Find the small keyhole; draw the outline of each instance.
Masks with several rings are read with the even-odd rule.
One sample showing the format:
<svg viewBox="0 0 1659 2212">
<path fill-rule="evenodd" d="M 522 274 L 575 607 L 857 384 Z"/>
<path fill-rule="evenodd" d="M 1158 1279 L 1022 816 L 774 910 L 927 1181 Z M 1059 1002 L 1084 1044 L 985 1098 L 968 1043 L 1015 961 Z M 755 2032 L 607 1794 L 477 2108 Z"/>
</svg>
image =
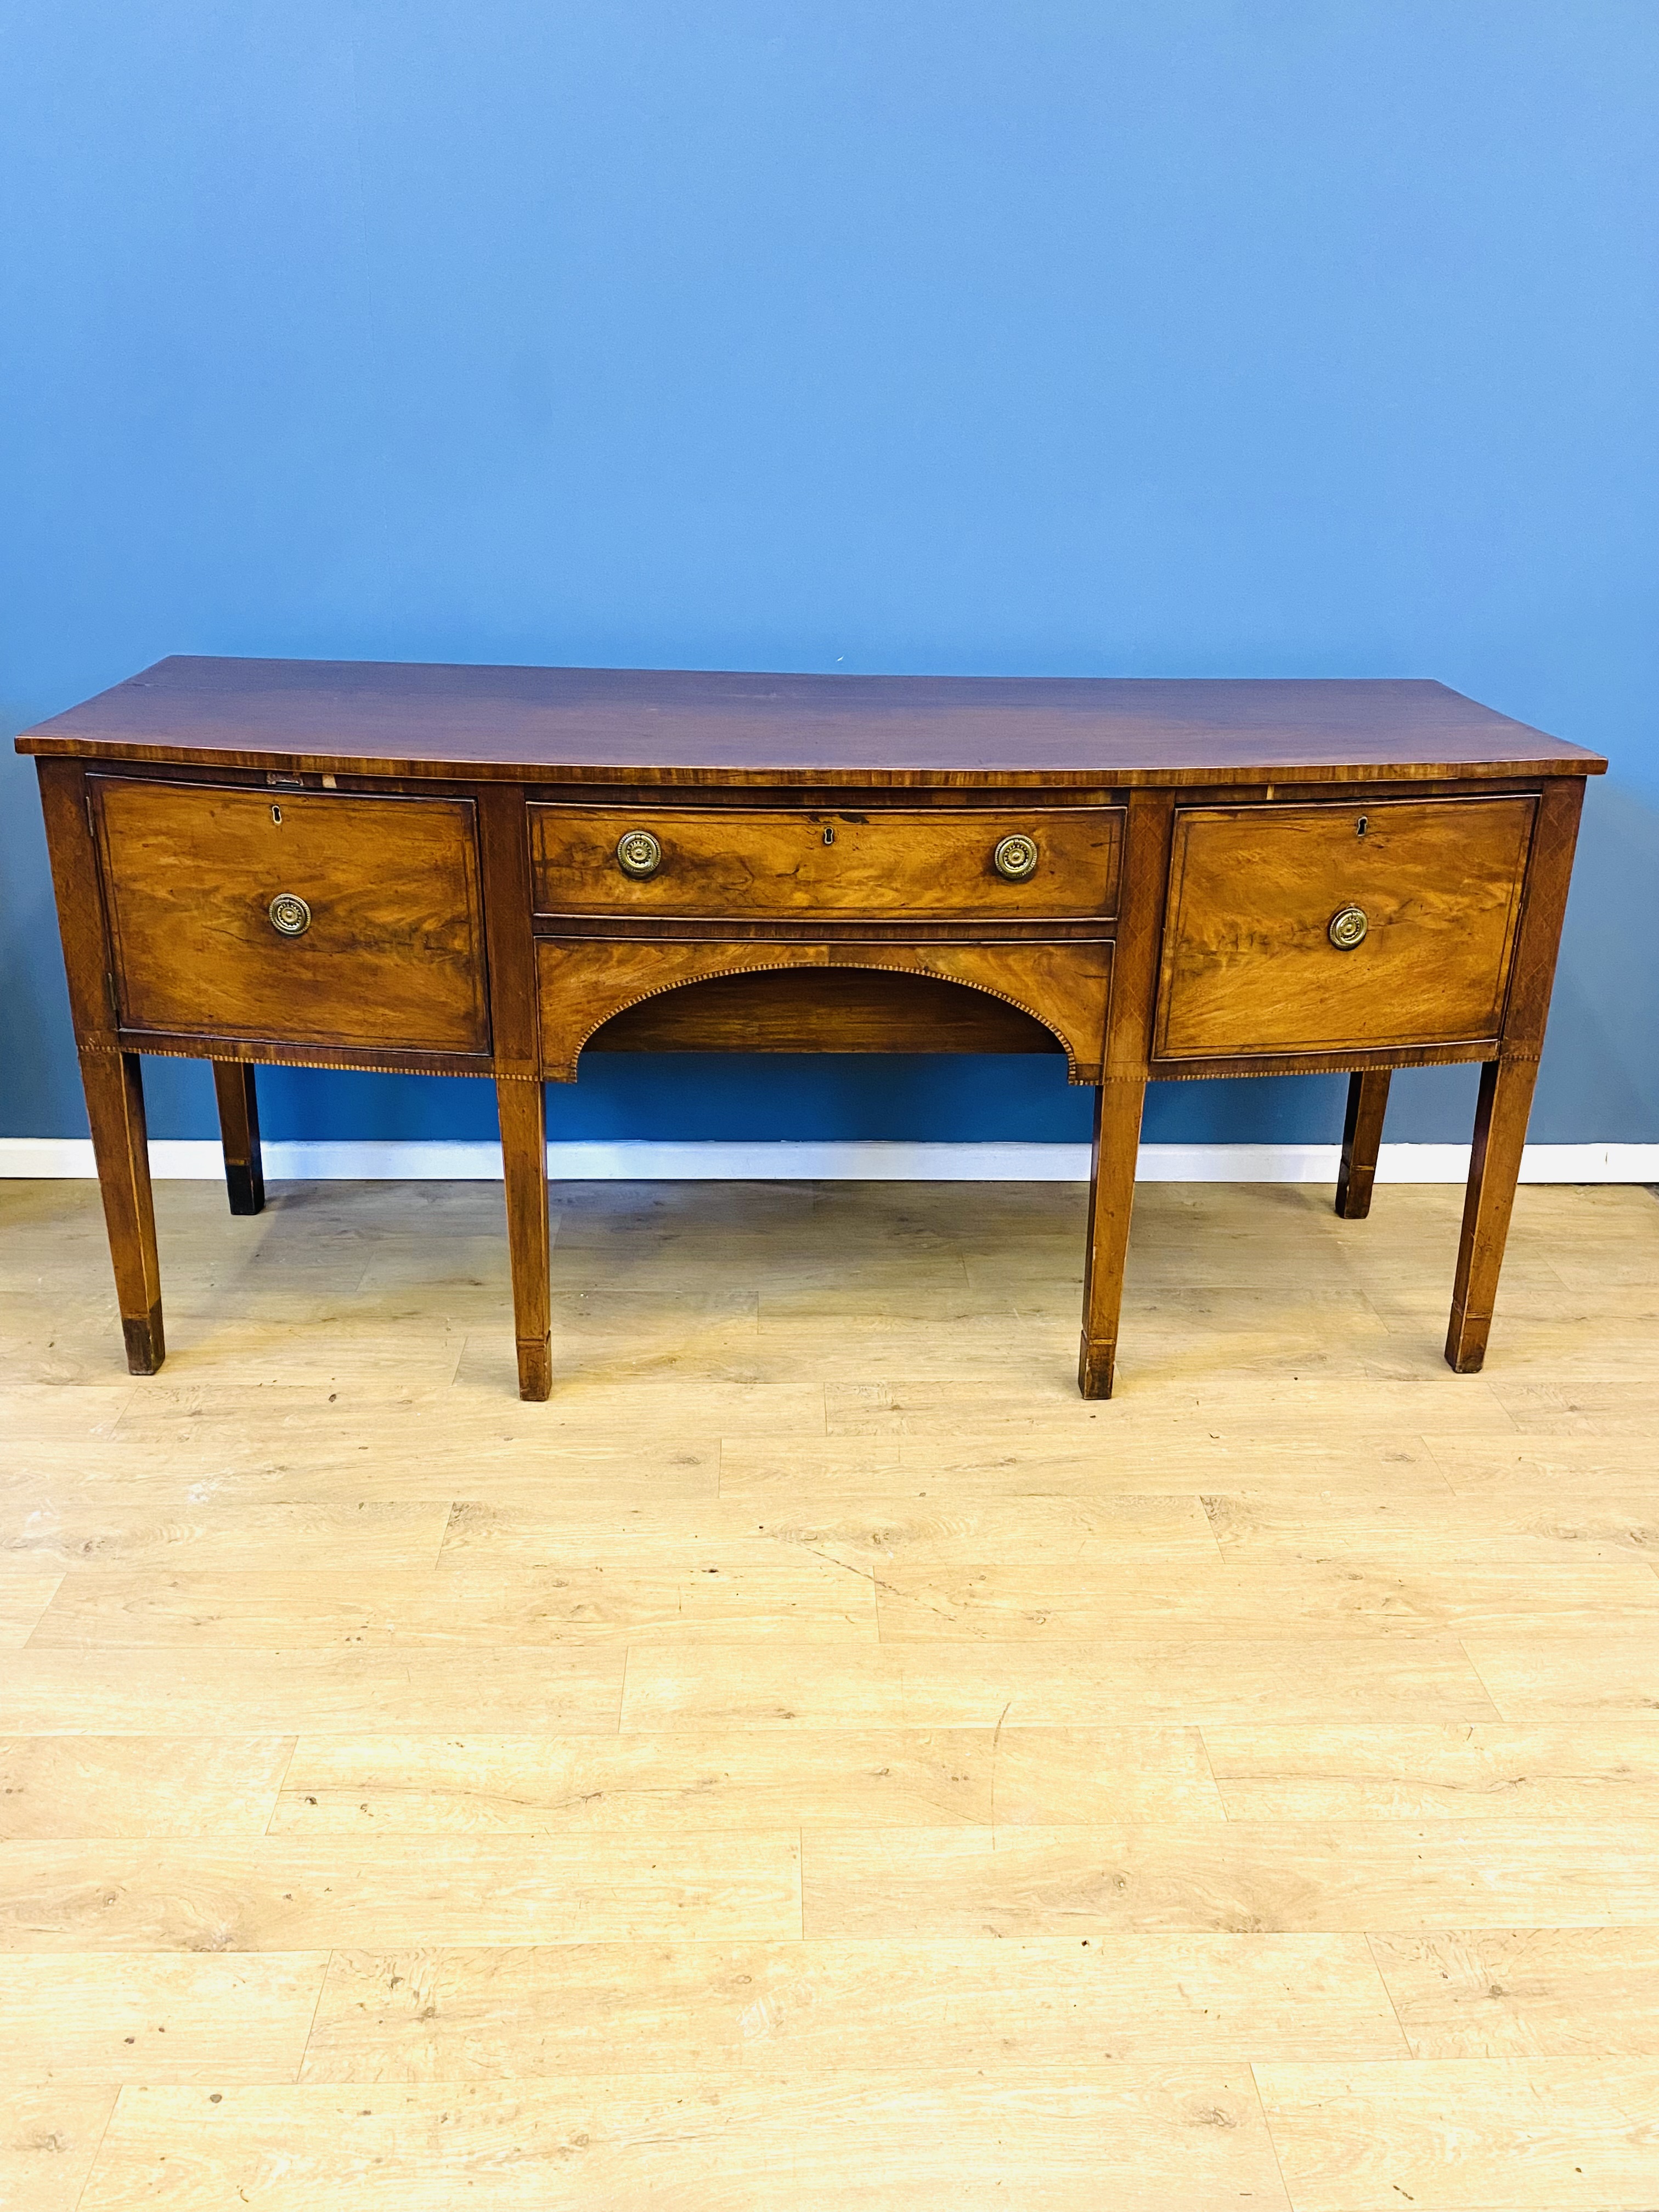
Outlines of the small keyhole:
<svg viewBox="0 0 1659 2212">
<path fill-rule="evenodd" d="M 273 805 L 271 808 L 271 818 L 274 823 L 280 824 L 283 819 L 280 805 Z"/>
<path fill-rule="evenodd" d="M 835 831 L 833 824 L 824 827 L 823 836 L 823 842 L 825 846 L 832 846 L 835 842 Z"/>
<path fill-rule="evenodd" d="M 1357 823 L 1357 836 L 1363 838 L 1366 835 L 1368 824 L 1368 817 L 1361 815 Z"/>
</svg>

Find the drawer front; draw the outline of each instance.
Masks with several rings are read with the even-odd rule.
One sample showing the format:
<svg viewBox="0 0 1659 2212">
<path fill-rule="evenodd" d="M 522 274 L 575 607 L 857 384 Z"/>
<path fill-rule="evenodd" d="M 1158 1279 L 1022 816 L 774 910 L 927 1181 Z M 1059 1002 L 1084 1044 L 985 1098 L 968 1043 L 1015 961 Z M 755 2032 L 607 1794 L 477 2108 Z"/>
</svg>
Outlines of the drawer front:
<svg viewBox="0 0 1659 2212">
<path fill-rule="evenodd" d="M 90 777 L 108 908 L 120 1021 L 130 1029 L 303 1044 L 476 1053 L 489 1048 L 474 814 L 471 800 L 287 793 Z"/>
<path fill-rule="evenodd" d="M 1493 1040 L 1499 1032 L 1537 800 L 1529 795 L 1503 798 L 1179 810 L 1176 819 L 1154 1054 L 1158 1060 L 1442 1046 Z"/>
<path fill-rule="evenodd" d="M 1102 918 L 1115 914 L 1124 815 L 1121 808 L 829 811 L 672 808 L 600 810 L 549 804 L 531 807 L 535 904 L 538 914 L 755 919 L 910 917 L 944 921 Z M 629 872 L 618 854 L 632 856 L 623 842 L 643 832 L 649 839 L 634 866 L 653 863 L 648 873 Z M 1035 855 L 1029 874 L 1018 872 L 1024 840 Z M 1014 873 L 999 872 L 998 851 Z"/>
</svg>

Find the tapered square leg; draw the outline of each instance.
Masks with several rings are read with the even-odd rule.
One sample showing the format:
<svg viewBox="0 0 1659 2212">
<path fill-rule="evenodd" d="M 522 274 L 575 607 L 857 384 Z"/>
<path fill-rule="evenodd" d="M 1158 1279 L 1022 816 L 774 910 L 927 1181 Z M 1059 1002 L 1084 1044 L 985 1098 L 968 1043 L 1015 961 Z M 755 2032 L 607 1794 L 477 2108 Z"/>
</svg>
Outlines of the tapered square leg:
<svg viewBox="0 0 1659 2212">
<path fill-rule="evenodd" d="M 215 1061 L 213 1065 L 230 1212 L 238 1216 L 255 1216 L 264 1209 L 264 1192 L 254 1066 L 250 1063 Z"/>
<path fill-rule="evenodd" d="M 497 1081 L 498 1108 L 502 1144 L 505 1192 L 515 1317 L 520 1395 L 526 1401 L 544 1401 L 551 1388 L 549 1194 L 546 1164 L 545 1096 L 542 1081 L 514 1079 Z"/>
<path fill-rule="evenodd" d="M 1477 1373 L 1483 1364 L 1522 1158 L 1537 1069 L 1536 1060 L 1517 1059 L 1487 1063 L 1482 1068 L 1453 1301 L 1445 1351 L 1446 1362 L 1458 1373 Z"/>
<path fill-rule="evenodd" d="M 1335 1197 L 1335 1212 L 1343 1218 L 1361 1219 L 1369 1214 L 1392 1073 L 1387 1069 L 1354 1073 L 1351 1078 L 1343 1133 L 1341 1159 Z"/>
<path fill-rule="evenodd" d="M 1097 1087 L 1079 1376 L 1079 1392 L 1086 1399 L 1108 1399 L 1112 1394 L 1122 1286 L 1146 1089 L 1145 1076 L 1109 1077 Z"/>
<path fill-rule="evenodd" d="M 84 1052 L 81 1066 L 130 1371 L 137 1375 L 154 1375 L 164 1363 L 165 1346 L 154 1214 L 140 1063 L 137 1055 L 108 1051 Z"/>
</svg>

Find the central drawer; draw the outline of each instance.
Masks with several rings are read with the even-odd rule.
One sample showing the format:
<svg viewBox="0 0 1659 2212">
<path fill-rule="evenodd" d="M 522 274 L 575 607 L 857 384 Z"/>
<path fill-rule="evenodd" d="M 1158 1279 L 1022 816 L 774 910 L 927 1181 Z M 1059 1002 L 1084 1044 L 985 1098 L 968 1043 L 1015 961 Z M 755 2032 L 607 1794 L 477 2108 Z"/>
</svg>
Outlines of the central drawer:
<svg viewBox="0 0 1659 2212">
<path fill-rule="evenodd" d="M 736 920 L 918 918 L 938 921 L 1098 920 L 1115 914 L 1124 809 L 1115 806 L 830 810 L 655 806 L 604 809 L 549 803 L 530 807 L 535 907 L 538 914 Z"/>
</svg>

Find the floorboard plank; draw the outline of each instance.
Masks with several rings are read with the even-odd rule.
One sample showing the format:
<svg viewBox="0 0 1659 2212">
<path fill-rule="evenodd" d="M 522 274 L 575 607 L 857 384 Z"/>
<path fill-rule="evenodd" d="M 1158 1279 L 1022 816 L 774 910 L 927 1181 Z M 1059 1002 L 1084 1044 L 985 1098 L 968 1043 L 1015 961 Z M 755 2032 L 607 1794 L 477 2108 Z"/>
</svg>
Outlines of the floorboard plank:
<svg viewBox="0 0 1659 2212">
<path fill-rule="evenodd" d="M 1422 2212 L 1651 2212 L 1659 2167 L 1659 2065 L 1631 2060 L 1454 2060 L 1352 2064 L 1267 2062 L 1255 2068 L 1270 2131 L 1295 2212 L 1391 2212 L 1408 2201 Z"/>
<path fill-rule="evenodd" d="M 1268 2055 L 1404 2056 L 1407 2045 L 1363 1937 L 1208 1935 L 1006 1941 L 562 1945 L 550 1948 L 335 1954 L 305 2060 L 305 2080 L 342 2082 L 542 2080 L 612 2068 L 620 2076 L 707 2067 L 745 2075 L 830 2079 L 848 2065 L 897 2075 L 934 2069 L 1065 2068 L 1085 2051 L 1093 2063 L 1232 2060 Z"/>
<path fill-rule="evenodd" d="M 1425 1822 L 1254 1823 L 1230 1821 L 1095 1829 L 806 1832 L 803 1869 L 804 1929 L 817 1937 L 1090 1936 L 1111 1930 L 1354 1932 L 1537 1924 L 1547 1910 L 1564 1926 L 1659 1922 L 1659 1825 Z"/>
<path fill-rule="evenodd" d="M 1291 1560 L 1212 1560 L 1179 1567 L 987 1565 L 941 1571 L 894 1562 L 876 1576 L 882 1643 L 940 1643 L 959 1639 L 1071 1641 L 1186 1632 L 1215 1638 L 1279 1635 L 1292 1642 L 1310 1635 L 1517 1635 L 1636 1631 L 1659 1637 L 1659 1578 L 1643 1559 L 1511 1564 L 1373 1561 L 1341 1552 Z M 49 1638 L 73 1589 L 60 1593 L 43 1618 L 37 1637 Z"/>
<path fill-rule="evenodd" d="M 1370 1945 L 1414 2057 L 1659 2057 L 1659 1930 L 1649 1926 L 1603 1929 L 1486 1928 L 1418 1936 L 1376 1936 Z"/>
<path fill-rule="evenodd" d="M 1469 1633 L 1463 1640 L 1468 1657 L 1504 1719 L 1520 1724 L 1575 1713 L 1613 1718 L 1659 1714 L 1659 1679 L 1654 1633 L 1611 1622 L 1600 1629 L 1577 1633 Z"/>
<path fill-rule="evenodd" d="M 17 2212 L 78 2212 L 82 2193 L 117 2099 L 114 2087 L 88 2087 L 52 2082 L 39 2086 L 13 2083 L 0 2086 L 0 2204 Z"/>
<path fill-rule="evenodd" d="M 1659 1820 L 1659 1714 L 1613 1724 L 1520 1727 L 1479 1723 L 1436 1727 L 1376 1725 L 1209 1727 L 1203 1737 L 1228 1816 L 1248 1821 L 1436 1818 L 1576 1821 Z"/>
<path fill-rule="evenodd" d="M 307 1499 L 264 1503 L 215 1497 L 218 1486 L 207 1479 L 162 1504 L 148 1484 L 118 1504 L 108 1497 L 64 1498 L 61 1487 L 53 1503 L 33 1505 L 0 1495 L 0 1542 L 15 1560 L 24 1558 L 66 1571 L 128 1570 L 233 1571 L 276 1559 L 288 1572 L 351 1568 L 363 1572 L 433 1566 L 449 1523 L 449 1502 Z"/>
<path fill-rule="evenodd" d="M 462 2203 L 489 2212 L 538 2212 L 664 2203 L 689 2212 L 865 2212 L 902 2205 L 912 2212 L 1213 2212 L 1219 2203 L 1288 2212 L 1249 2069 L 1200 2064 L 1168 2070 L 1131 2067 L 962 2075 L 944 2069 L 902 2081 L 848 2069 L 830 2081 L 750 2084 L 709 2071 L 623 2081 L 609 2073 L 544 2084 L 226 2089 L 214 2103 L 204 2088 L 124 2090 L 78 2212 L 116 2212 L 160 2202 L 179 2212 L 247 2203 L 260 2212 L 452 2212 Z"/>
<path fill-rule="evenodd" d="M 270 1824 L 295 1743 L 293 1736 L 103 1736 L 68 1735 L 0 1737 L 0 1838 L 237 1835 L 261 1835 Z"/>
<path fill-rule="evenodd" d="M 21 1647 L 27 1641 L 63 1579 L 54 1563 L 0 1559 L 0 1647 Z"/>
<path fill-rule="evenodd" d="M 626 1645 L 600 1641 L 524 1650 L 475 1646 L 306 1651 L 144 1649 L 109 1645 L 0 1653 L 0 1733 L 17 1735 L 220 1733 L 383 1729 L 553 1729 L 563 1733 L 615 1733 L 623 1680 Z"/>
<path fill-rule="evenodd" d="M 34 2075 L 63 2083 L 182 2082 L 205 2077 L 245 2084 L 296 2081 L 322 1989 L 328 1954 L 322 1950 L 256 1955 L 50 1954 L 0 1956 L 0 2069 L 14 2081 Z"/>
<path fill-rule="evenodd" d="M 1200 1733 L 1193 1728 L 839 1729 L 766 1732 L 730 1729 L 595 1737 L 308 1736 L 301 1739 L 270 1826 L 284 1834 L 451 1832 L 602 1835 L 799 1826 L 869 1829 L 939 1825 L 1045 1825 L 1103 1820 L 1223 1819 L 1221 1804 Z"/>
<path fill-rule="evenodd" d="M 587 1839 L 378 1838 L 343 1854 L 325 1839 L 262 1838 L 249 1842 L 22 1842 L 0 1845 L 0 1951 L 287 1951 L 399 1942 L 487 1944 L 665 1936 L 691 1925 L 711 1936 L 783 1939 L 800 1933 L 799 1847 L 795 1832 L 693 1833 L 659 1841 L 613 1837 L 597 1852 Z"/>
<path fill-rule="evenodd" d="M 681 1641 L 748 1637 L 874 1644 L 878 1626 L 872 1575 L 831 1560 L 803 1555 L 760 1566 L 721 1567 L 718 1563 L 652 1572 L 618 1558 L 611 1566 L 334 1571 L 246 1571 L 212 1573 L 104 1569 L 70 1575 L 39 1615 L 30 1648 L 43 1652 L 112 1645 L 220 1651 L 507 1647 L 520 1650 L 566 1643 Z"/>
<path fill-rule="evenodd" d="M 903 1644 L 868 1650 L 771 1644 L 744 1647 L 645 1648 L 632 1654 L 623 1693 L 623 1729 L 685 1727 L 1089 1726 L 1107 1712 L 1121 1722 L 1213 1721 L 1492 1720 L 1498 1712 L 1458 1641 L 1447 1637 L 1373 1635 L 1333 1638 L 1145 1639 L 1063 1644 L 1040 1642 Z"/>
</svg>

